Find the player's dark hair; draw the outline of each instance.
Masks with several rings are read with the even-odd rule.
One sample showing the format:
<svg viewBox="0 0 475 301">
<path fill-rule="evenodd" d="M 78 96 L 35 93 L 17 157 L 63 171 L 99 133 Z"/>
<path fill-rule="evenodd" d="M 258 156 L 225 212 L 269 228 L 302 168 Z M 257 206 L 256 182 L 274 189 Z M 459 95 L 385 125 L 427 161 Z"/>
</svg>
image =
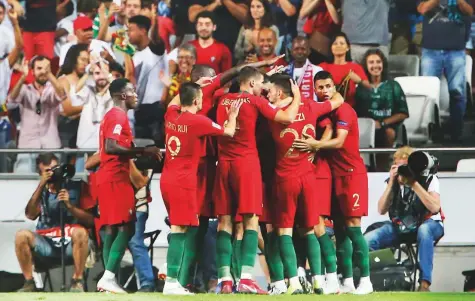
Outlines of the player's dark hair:
<svg viewBox="0 0 475 301">
<path fill-rule="evenodd" d="M 52 152 L 48 152 L 48 153 L 40 153 L 36 159 L 36 165 L 38 168 L 40 164 L 47 165 L 49 165 L 53 162 L 51 161 L 55 161 L 59 162 L 59 160 L 57 156 L 53 153 Z"/>
<path fill-rule="evenodd" d="M 196 82 L 198 80 L 202 77 L 212 77 L 216 75 L 216 73 L 214 69 L 207 65 L 197 64 L 192 67 L 191 76 L 190 74 L 191 80 L 192 82 Z"/>
<path fill-rule="evenodd" d="M 180 87 L 179 93 L 180 97 L 180 104 L 183 106 L 190 106 L 192 105 L 194 100 L 197 96 L 201 88 L 199 85 L 193 82 L 186 82 L 188 83 L 183 83 Z"/>
<path fill-rule="evenodd" d="M 0 7 L 2 7 L 4 11 L 5 12 L 6 12 L 6 8 L 4 3 L 2 2 L 0 2 Z"/>
<path fill-rule="evenodd" d="M 121 94 L 124 90 L 126 86 L 129 82 L 129 80 L 125 78 L 118 78 L 111 82 L 111 83 L 109 86 L 109 91 L 111 95 L 114 95 Z"/>
<path fill-rule="evenodd" d="M 151 0 L 141 0 L 141 9 L 152 9 L 152 6 L 154 2 Z"/>
<path fill-rule="evenodd" d="M 332 75 L 328 71 L 324 71 L 324 70 L 316 73 L 314 77 L 314 83 L 318 80 L 332 79 L 330 80 L 334 81 Z"/>
<path fill-rule="evenodd" d="M 238 77 L 238 81 L 240 85 L 248 82 L 252 79 L 262 75 L 260 72 L 257 68 L 246 66 L 248 67 L 244 67 L 240 72 Z"/>
<path fill-rule="evenodd" d="M 272 75 L 270 78 L 270 82 L 274 84 L 276 86 L 287 96 L 293 97 L 293 95 L 290 81 L 292 77 L 290 75 L 286 74 L 277 74 L 279 73 Z"/>
<path fill-rule="evenodd" d="M 151 27 L 151 21 L 148 17 L 141 15 L 136 15 L 138 16 L 131 17 L 129 20 L 129 24 L 135 24 L 141 29 L 145 29 L 147 34 Z"/>
<path fill-rule="evenodd" d="M 199 13 L 196 18 L 196 21 L 197 23 L 200 18 L 209 18 L 213 24 L 214 26 L 216 23 L 215 18 L 215 14 L 213 12 L 207 11 L 206 10 Z"/>
</svg>

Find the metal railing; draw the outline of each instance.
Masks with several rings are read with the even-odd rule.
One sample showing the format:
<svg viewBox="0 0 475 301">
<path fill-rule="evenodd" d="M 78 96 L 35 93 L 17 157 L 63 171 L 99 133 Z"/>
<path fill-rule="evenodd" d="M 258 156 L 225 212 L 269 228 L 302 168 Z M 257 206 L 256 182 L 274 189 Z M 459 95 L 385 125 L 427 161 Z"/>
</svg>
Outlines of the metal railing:
<svg viewBox="0 0 475 301">
<path fill-rule="evenodd" d="M 78 154 L 93 153 L 97 152 L 97 149 L 73 149 L 66 148 L 62 149 L 0 149 L 0 153 L 13 153 L 17 154 L 32 153 L 45 153 L 52 152 L 58 154 Z M 432 148 L 428 147 L 418 148 L 414 147 L 415 151 L 416 150 L 431 152 L 438 153 L 436 152 L 459 153 L 474 153 L 475 157 L 475 147 L 436 147 Z M 359 150 L 362 153 L 393 153 L 398 149 L 394 148 L 363 148 Z M 161 152 L 165 152 L 165 149 L 161 149 L 160 148 Z"/>
</svg>

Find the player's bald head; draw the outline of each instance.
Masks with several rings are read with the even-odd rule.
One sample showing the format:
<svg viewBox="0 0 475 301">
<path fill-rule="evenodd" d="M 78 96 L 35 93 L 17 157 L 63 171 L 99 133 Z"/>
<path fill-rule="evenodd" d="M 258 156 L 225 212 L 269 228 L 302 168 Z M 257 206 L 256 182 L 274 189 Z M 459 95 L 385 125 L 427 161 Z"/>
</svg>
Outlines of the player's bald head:
<svg viewBox="0 0 475 301">
<path fill-rule="evenodd" d="M 180 87 L 179 93 L 180 97 L 180 102 L 181 106 L 185 107 L 192 106 L 195 100 L 199 98 L 200 98 L 201 92 L 202 94 L 200 85 L 197 84 L 192 82 L 186 82 L 188 83 L 183 83 Z"/>
<path fill-rule="evenodd" d="M 259 78 L 259 79 L 264 77 L 263 76 L 257 68 L 251 67 L 244 67 L 240 72 L 238 77 L 238 81 L 240 85 L 246 84 L 250 82 L 251 80 Z"/>
<path fill-rule="evenodd" d="M 207 65 L 197 64 L 198 65 L 194 65 L 191 72 L 191 81 L 194 82 L 198 81 L 200 78 L 205 77 L 211 77 L 216 76 L 216 74 L 215 70 L 211 67 Z"/>
</svg>

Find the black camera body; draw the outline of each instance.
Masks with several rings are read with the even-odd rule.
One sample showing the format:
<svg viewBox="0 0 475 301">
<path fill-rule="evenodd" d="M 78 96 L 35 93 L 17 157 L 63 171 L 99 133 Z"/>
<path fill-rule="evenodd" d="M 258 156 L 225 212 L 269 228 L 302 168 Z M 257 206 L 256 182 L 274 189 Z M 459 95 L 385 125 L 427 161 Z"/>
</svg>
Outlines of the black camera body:
<svg viewBox="0 0 475 301">
<path fill-rule="evenodd" d="M 411 154 L 408 159 L 408 164 L 399 166 L 398 170 L 398 174 L 404 177 L 411 177 L 417 179 L 421 177 L 428 177 L 429 175 L 433 175 L 438 172 L 439 164 L 439 160 L 434 156 L 426 152 L 422 151 L 416 151 Z"/>
<path fill-rule="evenodd" d="M 60 183 L 64 182 L 69 179 L 73 178 L 75 174 L 75 166 L 70 164 L 62 164 L 54 167 L 51 170 L 53 174 L 52 175 L 48 182 L 51 183 Z"/>
</svg>

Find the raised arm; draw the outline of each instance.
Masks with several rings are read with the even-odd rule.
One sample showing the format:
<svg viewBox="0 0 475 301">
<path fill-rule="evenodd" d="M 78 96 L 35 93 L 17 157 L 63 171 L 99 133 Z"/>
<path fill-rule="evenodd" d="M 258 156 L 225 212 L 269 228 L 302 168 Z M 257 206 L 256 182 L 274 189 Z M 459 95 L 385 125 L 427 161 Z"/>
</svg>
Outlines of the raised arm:
<svg viewBox="0 0 475 301">
<path fill-rule="evenodd" d="M 222 0 L 216 0 L 210 4 L 206 6 L 202 6 L 197 4 L 193 5 L 190 6 L 188 12 L 189 21 L 193 24 L 196 20 L 197 15 L 203 11 L 208 11 L 212 12 L 217 8 L 222 5 Z"/>
<path fill-rule="evenodd" d="M 49 171 L 44 171 L 41 175 L 40 182 L 37 187 L 27 204 L 25 208 L 25 214 L 28 219 L 32 220 L 36 220 L 36 219 L 39 215 L 41 212 L 40 207 L 40 203 L 42 198 L 42 194 L 47 184 L 53 173 L 51 170 L 47 170 Z"/>
<path fill-rule="evenodd" d="M 24 60 L 22 63 L 22 75 L 11 91 L 8 97 L 8 102 L 15 103 L 19 103 L 23 100 L 18 96 L 20 96 L 22 88 L 24 84 L 29 71 L 29 64 L 28 60 Z"/>
<path fill-rule="evenodd" d="M 328 11 L 333 21 L 333 23 L 338 24 L 340 24 L 340 17 L 338 12 L 332 0 L 325 0 L 325 3 Z"/>
<path fill-rule="evenodd" d="M 457 3 L 458 7 L 462 13 L 463 14 L 468 16 L 472 16 L 473 14 L 473 8 L 471 4 L 467 3 L 467 1 L 465 0 L 457 0 Z"/>
<path fill-rule="evenodd" d="M 13 27 L 14 32 L 15 44 L 14 48 L 12 50 L 8 55 L 8 60 L 10 68 L 12 68 L 19 56 L 22 51 L 24 43 L 23 40 L 20 26 L 19 25 L 17 12 L 13 9 L 8 10 L 8 15 Z"/>
<path fill-rule="evenodd" d="M 240 23 L 244 24 L 246 21 L 248 8 L 246 4 L 240 3 L 236 3 L 232 0 L 222 0 L 223 5 L 226 7 L 233 17 L 235 17 Z"/>
<path fill-rule="evenodd" d="M 389 180 L 385 189 L 378 201 L 378 211 L 381 215 L 385 215 L 388 211 L 393 201 L 393 194 L 392 190 L 397 177 L 397 173 L 398 167 L 397 165 L 392 165 L 391 167 Z"/>
<path fill-rule="evenodd" d="M 424 15 L 440 4 L 440 1 L 438 0 L 430 0 L 426 1 L 423 1 L 419 4 L 417 8 L 418 12 L 422 15 Z"/>
<path fill-rule="evenodd" d="M 297 10 L 295 6 L 288 0 L 276 0 L 276 2 L 278 2 L 284 13 L 289 17 L 290 17 L 294 16 L 297 12 Z"/>
<path fill-rule="evenodd" d="M 309 16 L 315 8 L 316 8 L 320 1 L 325 1 L 323 0 L 304 0 L 301 7 L 299 14 L 299 18 L 302 19 L 303 19 Z"/>
<path fill-rule="evenodd" d="M 221 74 L 221 86 L 225 85 L 228 82 L 237 76 L 241 70 L 245 67 L 251 67 L 258 68 L 270 66 L 274 65 L 277 61 L 285 56 L 285 54 L 280 56 L 279 56 L 269 60 L 260 61 L 258 62 L 245 64 L 238 66 L 232 68 L 225 72 Z"/>
</svg>

